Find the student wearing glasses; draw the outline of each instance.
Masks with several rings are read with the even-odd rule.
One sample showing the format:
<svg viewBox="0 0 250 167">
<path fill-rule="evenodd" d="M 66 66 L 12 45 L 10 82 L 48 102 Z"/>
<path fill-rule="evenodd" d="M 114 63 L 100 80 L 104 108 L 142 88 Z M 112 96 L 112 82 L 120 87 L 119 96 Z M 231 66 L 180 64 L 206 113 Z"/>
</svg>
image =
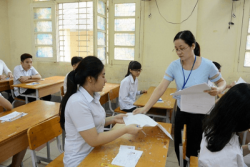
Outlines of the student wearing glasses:
<svg viewBox="0 0 250 167">
<path fill-rule="evenodd" d="M 129 64 L 127 73 L 125 76 L 125 78 L 121 81 L 119 93 L 119 99 L 120 109 L 123 111 L 127 112 L 131 112 L 136 109 L 136 106 L 133 105 L 136 99 L 136 95 L 138 95 L 148 92 L 144 90 L 138 91 L 138 81 L 137 76 L 138 78 L 140 74 L 142 69 L 141 70 L 141 65 L 139 62 L 135 61 L 131 61 Z"/>
<path fill-rule="evenodd" d="M 179 58 L 171 63 L 167 69 L 165 73 L 164 77 L 160 84 L 155 89 L 149 100 L 144 107 L 135 109 L 132 113 L 147 113 L 149 110 L 157 101 L 163 94 L 168 87 L 171 81 L 175 80 L 176 86 L 178 91 L 198 84 L 207 83 L 209 80 L 217 85 L 217 87 L 213 87 L 209 90 L 205 91 L 211 95 L 211 96 L 215 96 L 221 93 L 224 89 L 226 85 L 225 81 L 222 77 L 215 65 L 209 60 L 199 56 L 200 54 L 199 46 L 196 41 L 194 36 L 189 30 L 178 32 L 174 39 L 174 43 L 176 52 Z M 185 123 L 187 126 L 187 144 L 186 157 L 197 156 L 198 152 L 200 149 L 200 144 L 202 137 L 202 121 L 204 117 L 204 114 L 197 114 L 185 112 L 180 110 L 180 104 L 181 96 L 176 97 L 178 106 L 175 121 L 174 135 L 175 151 L 178 159 L 180 162 L 179 155 L 179 144 L 181 144 L 181 131 Z"/>
</svg>

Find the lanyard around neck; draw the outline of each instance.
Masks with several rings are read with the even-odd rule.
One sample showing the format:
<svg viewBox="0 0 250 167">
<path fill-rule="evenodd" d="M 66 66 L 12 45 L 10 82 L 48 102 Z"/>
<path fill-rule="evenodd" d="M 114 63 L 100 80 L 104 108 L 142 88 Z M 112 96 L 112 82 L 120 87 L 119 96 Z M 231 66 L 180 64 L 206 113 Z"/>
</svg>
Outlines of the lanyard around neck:
<svg viewBox="0 0 250 167">
<path fill-rule="evenodd" d="M 190 72 L 186 81 L 185 80 L 185 76 L 183 66 L 182 64 L 182 69 L 184 80 L 184 82 L 182 88 L 183 90 L 185 86 L 188 81 L 193 69 L 194 65 L 196 61 L 196 57 L 195 55 L 195 59 L 192 67 Z"/>
</svg>

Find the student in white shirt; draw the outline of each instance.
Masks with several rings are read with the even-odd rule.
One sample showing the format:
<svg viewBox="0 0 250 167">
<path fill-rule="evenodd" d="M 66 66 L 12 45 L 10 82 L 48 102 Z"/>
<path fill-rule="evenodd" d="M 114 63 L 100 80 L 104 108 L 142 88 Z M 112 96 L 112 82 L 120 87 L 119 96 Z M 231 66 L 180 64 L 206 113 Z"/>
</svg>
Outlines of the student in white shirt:
<svg viewBox="0 0 250 167">
<path fill-rule="evenodd" d="M 200 146 L 199 163 L 199 167 L 246 167 L 243 158 L 243 154 L 239 139 L 238 133 L 246 130 L 250 128 L 250 105 L 249 101 L 250 97 L 250 84 L 243 83 L 234 86 L 224 95 L 221 98 L 215 105 L 210 114 L 206 118 L 203 123 L 203 127 L 204 131 L 202 140 Z"/>
<path fill-rule="evenodd" d="M 71 64 L 73 68 L 73 70 L 75 70 L 80 62 L 83 58 L 82 57 L 74 56 L 76 57 L 72 57 L 71 62 Z M 67 77 L 69 73 L 65 76 L 64 85 L 64 94 L 66 94 L 67 88 Z"/>
<path fill-rule="evenodd" d="M 87 56 L 81 61 L 76 69 L 69 73 L 67 83 L 68 87 L 65 95 L 62 100 L 60 108 L 60 122 L 62 129 L 64 129 L 66 133 L 65 146 L 64 159 L 63 159 L 65 167 L 75 167 L 79 165 L 87 155 L 91 152 L 94 147 L 108 143 L 112 141 L 126 133 L 135 135 L 142 129 L 134 125 L 125 126 L 121 129 L 118 129 L 110 131 L 104 132 L 104 126 L 111 124 L 120 123 L 124 123 L 123 118 L 126 114 L 122 114 L 110 117 L 106 117 L 104 109 L 99 102 L 100 96 L 97 92 L 101 92 L 106 82 L 104 65 L 102 63 L 99 59 L 93 56 Z M 79 85 L 79 89 L 77 89 L 77 85 Z"/>
<path fill-rule="evenodd" d="M 3 71 L 7 76 L 8 77 L 11 78 L 13 77 L 12 73 L 9 69 L 4 62 L 5 61 L 0 60 L 0 80 L 4 79 L 7 77 L 5 75 L 3 75 Z"/>
<path fill-rule="evenodd" d="M 142 70 L 141 68 L 141 64 L 139 62 L 135 61 L 131 61 L 129 64 L 127 74 L 126 74 L 124 79 L 121 82 L 119 92 L 119 99 L 120 109 L 123 111 L 127 112 L 131 112 L 136 109 L 136 106 L 133 105 L 136 99 L 136 95 L 138 95 L 148 92 L 144 90 L 138 91 L 138 81 L 137 76 L 138 78 Z"/>
<path fill-rule="evenodd" d="M 22 83 L 35 82 L 40 80 L 41 78 L 41 76 L 37 71 L 32 65 L 33 60 L 32 59 L 32 55 L 28 54 L 29 53 L 25 53 L 21 55 L 21 65 L 16 66 L 14 69 L 14 75 L 13 84 L 16 85 Z M 19 92 L 17 87 L 14 87 L 14 92 L 15 96 L 21 99 L 25 99 L 25 97 L 19 95 L 22 94 L 26 94 L 35 93 L 36 90 L 34 89 L 28 89 L 20 88 L 20 92 Z M 51 97 L 51 95 L 50 95 L 42 97 L 43 101 L 44 100 L 50 101 Z M 28 97 L 28 101 L 31 102 L 37 100 L 34 98 Z"/>
</svg>

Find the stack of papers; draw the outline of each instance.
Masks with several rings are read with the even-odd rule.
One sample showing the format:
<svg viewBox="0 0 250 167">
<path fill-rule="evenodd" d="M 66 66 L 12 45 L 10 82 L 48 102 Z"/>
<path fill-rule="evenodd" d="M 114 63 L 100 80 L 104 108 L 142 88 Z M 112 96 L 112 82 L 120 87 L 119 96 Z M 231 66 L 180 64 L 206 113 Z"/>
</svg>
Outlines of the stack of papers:
<svg viewBox="0 0 250 167">
<path fill-rule="evenodd" d="M 207 114 L 214 105 L 215 103 L 215 96 L 212 96 L 205 92 L 203 91 L 212 89 L 207 85 L 209 84 L 203 83 L 205 84 L 201 84 L 190 87 L 179 91 L 172 94 L 170 94 L 174 96 L 181 95 L 180 107 L 181 111 L 198 114 Z"/>
<path fill-rule="evenodd" d="M 123 117 L 123 119 L 126 125 L 135 124 L 139 125 L 141 127 L 145 127 L 143 126 L 147 127 L 147 126 L 151 127 L 158 126 L 169 138 L 173 140 L 171 136 L 167 130 L 163 127 L 148 116 L 144 114 L 139 114 L 133 115 L 133 113 L 128 113 L 125 115 L 129 115 L 127 117 Z"/>
<path fill-rule="evenodd" d="M 19 112 L 15 111 L 11 113 L 2 117 L 0 117 L 0 120 L 2 123 L 8 121 L 6 122 L 10 122 L 22 117 L 26 115 L 27 115 L 27 113 Z"/>
<path fill-rule="evenodd" d="M 135 150 L 135 146 L 131 146 L 121 145 L 119 151 L 119 152 L 115 158 L 113 160 L 111 164 L 120 166 L 129 167 L 135 167 L 143 152 L 144 151 Z"/>
</svg>

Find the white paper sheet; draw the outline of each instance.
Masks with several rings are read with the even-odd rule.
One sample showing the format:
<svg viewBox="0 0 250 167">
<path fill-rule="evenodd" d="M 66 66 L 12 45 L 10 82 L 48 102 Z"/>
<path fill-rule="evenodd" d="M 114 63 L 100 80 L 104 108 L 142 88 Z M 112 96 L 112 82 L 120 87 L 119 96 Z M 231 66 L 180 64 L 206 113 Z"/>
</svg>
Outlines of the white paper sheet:
<svg viewBox="0 0 250 167">
<path fill-rule="evenodd" d="M 36 85 L 40 83 L 37 82 L 33 82 L 26 84 L 27 85 Z"/>
<path fill-rule="evenodd" d="M 246 83 L 246 81 L 245 81 L 240 77 L 238 81 L 237 80 L 236 85 L 242 83 Z"/>
<path fill-rule="evenodd" d="M 170 134 L 169 135 L 169 131 L 168 133 L 165 128 L 164 128 L 159 124 L 152 119 L 148 116 L 144 114 L 139 114 L 133 115 L 133 113 L 127 113 L 128 116 L 127 117 L 123 117 L 123 119 L 126 125 L 135 124 L 139 125 L 140 127 L 144 127 L 145 125 L 145 127 L 149 126 L 151 127 L 158 126 L 169 138 L 173 140 Z"/>
<path fill-rule="evenodd" d="M 2 122 L 0 123 L 7 122 L 5 121 L 9 122 L 13 121 L 26 115 L 27 115 L 27 113 L 19 112 L 15 111 L 11 113 L 2 117 L 0 117 L 0 119 Z"/>
<path fill-rule="evenodd" d="M 157 102 L 158 103 L 163 103 L 164 101 L 163 102 L 162 98 L 159 98 Z"/>
<path fill-rule="evenodd" d="M 117 155 L 113 160 L 111 164 L 120 166 L 129 167 L 135 167 L 139 160 L 143 152 L 143 151 L 128 149 L 127 149 L 123 148 L 125 149 L 120 149 L 118 154 Z"/>
<path fill-rule="evenodd" d="M 188 113 L 204 114 L 208 113 L 215 103 L 215 97 L 210 95 L 209 94 L 204 92 L 204 90 L 210 90 L 210 87 L 207 85 L 209 84 L 203 83 L 205 84 L 201 84 L 190 87 L 172 94 L 170 94 L 174 96 L 177 95 L 181 95 L 180 107 L 181 111 L 190 112 Z"/>
</svg>

